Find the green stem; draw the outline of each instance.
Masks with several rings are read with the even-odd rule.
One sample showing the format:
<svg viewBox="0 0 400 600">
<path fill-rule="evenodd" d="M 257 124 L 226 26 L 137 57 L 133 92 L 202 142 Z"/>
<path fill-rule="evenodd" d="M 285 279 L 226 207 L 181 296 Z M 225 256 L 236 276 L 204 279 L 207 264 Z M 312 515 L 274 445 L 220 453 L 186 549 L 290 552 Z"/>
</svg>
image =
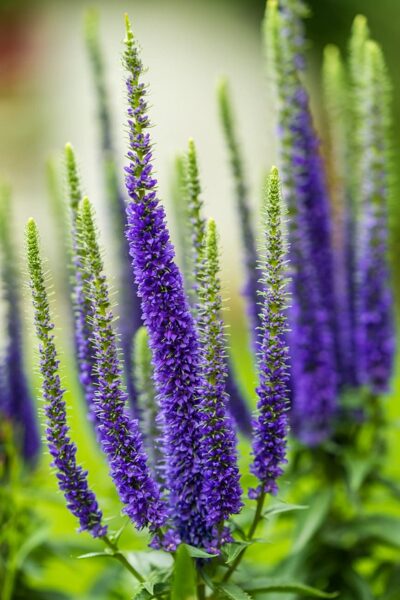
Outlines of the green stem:
<svg viewBox="0 0 400 600">
<path fill-rule="evenodd" d="M 200 580 L 197 586 L 197 599 L 200 600 L 206 600 L 205 584 L 201 581 Z"/>
<path fill-rule="evenodd" d="M 246 537 L 246 541 L 252 541 L 253 537 L 258 525 L 262 515 L 262 512 L 266 496 L 266 494 L 263 490 L 258 499 L 255 514 L 248 533 Z M 245 553 L 246 549 L 247 548 L 243 548 L 242 552 L 239 554 L 225 574 L 221 582 L 227 582 L 231 576 L 235 571 L 239 565 Z"/>
<path fill-rule="evenodd" d="M 134 568 L 120 551 L 117 545 L 110 540 L 107 536 L 103 536 L 102 538 L 106 545 L 113 551 L 112 556 L 122 564 L 141 584 L 145 581 L 141 574 L 137 572 L 135 568 Z"/>
</svg>

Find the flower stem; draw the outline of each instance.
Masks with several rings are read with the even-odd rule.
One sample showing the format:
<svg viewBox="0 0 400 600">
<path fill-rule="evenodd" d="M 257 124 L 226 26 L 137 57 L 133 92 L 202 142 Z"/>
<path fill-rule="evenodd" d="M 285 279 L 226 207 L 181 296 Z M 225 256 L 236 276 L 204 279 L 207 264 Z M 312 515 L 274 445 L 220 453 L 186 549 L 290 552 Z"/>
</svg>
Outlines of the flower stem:
<svg viewBox="0 0 400 600">
<path fill-rule="evenodd" d="M 252 541 L 253 537 L 261 518 L 266 495 L 265 491 L 262 491 L 257 501 L 257 505 L 253 520 L 250 526 L 249 531 L 246 537 L 246 541 Z M 235 571 L 239 565 L 245 553 L 246 549 L 247 548 L 243 548 L 242 552 L 239 554 L 225 574 L 222 580 L 224 582 L 228 581 L 231 576 Z"/>
<path fill-rule="evenodd" d="M 121 552 L 116 544 L 110 540 L 107 536 L 103 536 L 102 538 L 104 542 L 113 552 L 111 556 L 113 557 L 121 563 L 140 583 L 144 583 L 144 579 L 141 574 L 137 572 L 135 568 L 131 565 L 124 555 Z"/>
</svg>

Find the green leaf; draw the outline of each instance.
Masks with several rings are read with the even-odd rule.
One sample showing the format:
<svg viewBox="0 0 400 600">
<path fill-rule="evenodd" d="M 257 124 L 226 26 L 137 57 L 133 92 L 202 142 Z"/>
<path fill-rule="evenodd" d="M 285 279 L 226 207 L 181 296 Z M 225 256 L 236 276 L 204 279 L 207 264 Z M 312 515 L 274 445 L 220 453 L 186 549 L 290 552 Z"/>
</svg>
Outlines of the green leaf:
<svg viewBox="0 0 400 600">
<path fill-rule="evenodd" d="M 239 542 L 229 543 L 225 545 L 222 550 L 226 565 L 227 564 L 231 564 L 243 551 L 246 548 L 254 543 L 252 540 L 248 542 Z"/>
<path fill-rule="evenodd" d="M 310 508 L 305 505 L 300 505 L 284 503 L 276 503 L 265 511 L 263 513 L 263 518 L 268 518 L 276 514 L 289 512 L 303 510 Z"/>
<path fill-rule="evenodd" d="M 350 490 L 354 493 L 358 492 L 368 475 L 376 467 L 376 457 L 361 458 L 354 455 L 354 453 L 347 453 L 344 457 L 344 461 L 346 469 L 348 483 Z"/>
<path fill-rule="evenodd" d="M 337 597 L 339 593 L 327 593 L 310 586 L 296 582 L 286 582 L 270 580 L 265 580 L 254 584 L 254 586 L 244 588 L 253 594 L 273 592 L 282 593 L 292 592 L 302 596 L 317 598 L 323 598 L 328 599 Z"/>
<path fill-rule="evenodd" d="M 211 554 L 199 548 L 192 546 L 188 544 L 183 544 L 181 545 L 185 546 L 190 556 L 194 558 L 215 558 L 216 554 Z"/>
<path fill-rule="evenodd" d="M 108 551 L 101 551 L 97 552 L 92 552 L 80 555 L 76 558 L 81 559 L 85 559 L 101 557 L 112 557 L 112 553 Z"/>
<path fill-rule="evenodd" d="M 177 551 L 174 570 L 172 579 L 171 600 L 194 600 L 196 597 L 196 573 L 192 558 L 189 552 L 187 545 L 181 544 Z"/>
<path fill-rule="evenodd" d="M 222 592 L 222 596 L 229 599 L 234 600 L 251 600 L 251 596 L 244 591 L 244 590 L 237 585 L 232 583 L 223 583 L 217 587 L 218 592 Z"/>
<path fill-rule="evenodd" d="M 400 519 L 382 515 L 372 515 L 358 520 L 355 524 L 355 528 L 361 538 L 367 539 L 371 538 L 385 545 L 400 548 Z"/>
<path fill-rule="evenodd" d="M 114 532 L 111 533 L 110 538 L 113 543 L 118 543 L 119 540 L 122 534 L 126 528 L 130 521 L 128 518 L 119 529 Z"/>
<path fill-rule="evenodd" d="M 305 518 L 300 521 L 297 536 L 294 543 L 292 553 L 299 553 L 309 542 L 321 526 L 328 512 L 331 501 L 331 490 L 324 490 L 314 496 L 308 510 L 305 514 Z"/>
<path fill-rule="evenodd" d="M 133 600 L 149 600 L 153 597 L 152 596 L 147 590 L 142 588 L 133 596 Z"/>
</svg>

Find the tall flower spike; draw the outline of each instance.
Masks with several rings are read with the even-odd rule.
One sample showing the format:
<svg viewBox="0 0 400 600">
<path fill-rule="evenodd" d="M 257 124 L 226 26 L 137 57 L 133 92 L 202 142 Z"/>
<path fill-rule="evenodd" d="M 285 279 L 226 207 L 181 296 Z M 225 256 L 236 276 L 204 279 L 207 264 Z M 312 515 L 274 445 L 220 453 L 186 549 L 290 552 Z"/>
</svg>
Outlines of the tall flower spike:
<svg viewBox="0 0 400 600">
<path fill-rule="evenodd" d="M 227 369 L 226 364 L 226 342 L 224 332 L 224 325 L 221 317 L 222 307 L 219 273 L 219 262 L 216 226 L 214 220 L 209 220 L 204 242 L 203 259 L 199 270 L 198 305 L 197 325 L 200 333 L 202 368 L 204 383 L 201 389 L 201 405 L 199 419 L 199 427 L 202 437 L 200 443 L 203 480 L 202 501 L 207 523 L 212 526 L 221 526 L 231 515 L 239 512 L 242 505 L 237 462 L 236 441 L 232 421 L 228 413 L 228 397 L 226 390 Z"/>
<path fill-rule="evenodd" d="M 196 293 L 198 285 L 198 275 L 201 267 L 205 225 L 205 220 L 202 214 L 203 202 L 201 198 L 201 187 L 200 183 L 196 149 L 193 139 L 189 139 L 188 148 L 184 173 L 185 189 L 187 197 L 187 216 L 189 223 L 191 258 L 190 268 L 193 300 L 196 304 Z"/>
<path fill-rule="evenodd" d="M 186 204 L 187 206 L 185 187 L 185 155 L 177 155 L 174 162 L 173 177 L 171 183 L 171 197 L 174 221 L 177 237 L 177 245 L 178 261 L 183 273 L 186 290 L 190 293 L 190 270 L 189 266 L 190 248 L 190 242 L 187 229 L 186 216 Z"/>
<path fill-rule="evenodd" d="M 105 78 L 105 68 L 99 36 L 99 17 L 96 10 L 92 9 L 87 12 L 85 24 L 86 42 L 93 75 L 98 107 L 98 117 L 101 134 L 101 148 L 106 190 L 114 236 L 118 243 L 119 263 L 119 329 L 121 337 L 121 348 L 124 356 L 125 374 L 129 397 L 134 411 L 136 407 L 136 392 L 133 380 L 133 375 L 130 369 L 134 334 L 142 324 L 139 298 L 132 273 L 129 247 L 125 236 L 126 220 L 126 201 L 118 177 L 118 171 L 112 135 L 112 129 L 110 109 Z"/>
<path fill-rule="evenodd" d="M 151 144 L 149 131 L 150 121 L 147 114 L 146 89 L 141 79 L 143 69 L 128 18 L 126 18 L 126 35 L 124 60 L 127 73 L 128 117 L 130 148 L 128 155 L 130 163 L 126 170 L 126 184 L 129 196 L 127 237 L 129 242 L 135 276 L 142 304 L 143 319 L 149 334 L 149 341 L 152 352 L 156 388 L 159 394 L 163 421 L 164 440 L 163 449 L 167 460 L 166 473 L 170 507 L 175 529 L 183 541 L 198 546 L 204 546 L 207 542 L 209 532 L 199 507 L 202 484 L 202 478 L 199 465 L 199 432 L 192 424 L 197 421 L 199 408 L 199 391 L 203 383 L 200 374 L 200 357 L 198 337 L 183 286 L 182 276 L 174 260 L 175 255 L 166 224 L 165 213 L 156 196 L 156 180 L 153 175 Z"/>
<path fill-rule="evenodd" d="M 282 101 L 287 104 L 287 133 L 291 138 L 292 166 L 297 187 L 298 203 L 303 202 L 305 213 L 304 234 L 308 239 L 311 261 L 314 266 L 321 301 L 327 314 L 328 323 L 333 342 L 334 358 L 338 366 L 337 375 L 341 372 L 342 360 L 338 335 L 338 320 L 334 282 L 334 261 L 332 247 L 331 214 L 330 202 L 325 173 L 325 168 L 320 151 L 320 143 L 313 124 L 308 93 L 300 78 L 300 71 L 298 65 L 301 47 L 304 43 L 302 31 L 301 10 L 305 5 L 297 0 L 280 0 L 281 48 L 284 66 L 283 83 L 280 87 Z M 304 58 L 301 62 L 304 69 L 305 65 Z"/>
<path fill-rule="evenodd" d="M 219 85 L 218 94 L 220 117 L 227 147 L 229 160 L 234 183 L 237 210 L 239 218 L 243 249 L 245 257 L 246 276 L 246 283 L 243 291 L 247 302 L 247 310 L 251 328 L 251 333 L 254 347 L 256 349 L 260 323 L 259 314 L 259 294 L 260 290 L 257 267 L 258 256 L 252 224 L 251 214 L 240 146 L 236 133 L 233 111 L 227 81 L 223 80 Z"/>
<path fill-rule="evenodd" d="M 275 82 L 280 105 L 278 111 L 283 188 L 288 208 L 289 258 L 291 273 L 291 294 L 293 302 L 289 310 L 289 339 L 293 394 L 293 423 L 298 436 L 307 444 L 314 445 L 323 441 L 329 434 L 336 409 L 337 375 L 333 344 L 333 322 L 334 306 L 332 260 L 330 244 L 327 197 L 322 174 L 323 168 L 309 111 L 307 94 L 299 79 L 296 65 L 300 51 L 290 32 L 300 30 L 296 21 L 297 17 L 291 10 L 292 2 L 282 1 L 282 6 L 275 1 L 267 3 L 266 28 L 267 48 L 273 49 L 273 59 Z"/>
<path fill-rule="evenodd" d="M 127 395 L 123 388 L 122 369 L 118 354 L 117 337 L 113 329 L 113 317 L 105 275 L 90 203 L 88 199 L 84 197 L 79 213 L 79 226 L 82 245 L 85 249 L 85 259 L 84 268 L 89 277 L 84 279 L 84 291 L 90 302 L 93 325 L 92 335 L 95 354 L 97 379 L 94 404 L 100 441 L 109 463 L 111 476 L 117 489 L 126 513 L 139 529 L 147 526 L 152 531 L 156 531 L 164 524 L 166 517 L 166 510 L 160 498 L 159 490 L 151 475 L 147 465 L 138 420 L 130 417 L 127 411 Z"/>
<path fill-rule="evenodd" d="M 361 131 L 361 141 L 363 149 L 361 166 L 362 198 L 360 221 L 360 247 L 358 269 L 358 343 L 360 376 L 363 383 L 368 384 L 376 394 L 387 391 L 392 373 L 395 348 L 393 309 L 393 302 L 390 284 L 390 276 L 387 256 L 388 236 L 387 209 L 390 186 L 389 172 L 390 168 L 390 150 L 389 137 L 391 129 L 390 110 L 390 87 L 381 48 L 374 42 L 368 41 L 365 45 L 365 70 L 362 126 Z"/>
<path fill-rule="evenodd" d="M 351 135 L 348 135 L 346 159 L 348 170 L 348 184 L 353 210 L 355 221 L 359 216 L 362 202 L 361 185 L 361 164 L 363 149 L 361 138 L 362 121 L 364 116 L 363 111 L 364 94 L 363 93 L 365 74 L 365 45 L 370 36 L 367 19 L 362 15 L 357 15 L 353 22 L 349 46 L 348 70 L 349 84 L 349 108 Z M 355 230 L 355 235 L 358 244 L 358 235 Z"/>
<path fill-rule="evenodd" d="M 358 381 L 356 366 L 355 279 L 355 218 L 354 199 L 350 183 L 354 173 L 354 165 L 349 150 L 350 131 L 355 125 L 349 114 L 350 96 L 349 84 L 344 64 L 337 46 L 330 45 L 325 48 L 323 64 L 324 101 L 327 115 L 327 121 L 331 193 L 334 215 L 333 243 L 335 255 L 335 285 L 337 292 L 338 314 L 340 314 L 340 326 L 338 334 L 340 346 L 341 364 L 341 378 L 343 385 L 353 387 L 357 385 Z"/>
<path fill-rule="evenodd" d="M 67 507 L 79 521 L 81 530 L 85 530 L 91 533 L 93 537 L 101 537 L 107 534 L 107 528 L 102 523 L 102 515 L 95 496 L 88 486 L 87 473 L 76 461 L 76 445 L 70 440 L 66 414 L 66 409 L 58 370 L 59 364 L 52 331 L 54 327 L 50 317 L 49 306 L 39 246 L 38 232 L 35 222 L 31 219 L 27 226 L 27 258 L 34 310 L 36 332 L 39 339 L 40 367 L 42 378 L 42 391 L 45 404 L 46 424 L 46 435 L 49 451 L 53 459 L 52 465 L 56 470 L 59 488 L 63 492 L 67 502 Z"/>
<path fill-rule="evenodd" d="M 6 311 L 6 331 L 1 333 L 5 335 L 6 343 L 4 362 L 4 387 L 3 387 L 5 410 L 16 431 L 16 441 L 21 440 L 21 452 L 26 461 L 32 463 L 37 457 L 40 447 L 40 435 L 36 418 L 34 404 L 25 370 L 23 352 L 23 327 L 20 304 L 20 293 L 19 289 L 21 284 L 17 267 L 17 257 L 13 246 L 11 218 L 11 194 L 8 186 L 0 184 L 0 238 L 2 293 Z"/>
<path fill-rule="evenodd" d="M 160 428 L 159 409 L 157 394 L 153 380 L 154 376 L 154 372 L 152 364 L 152 354 L 149 345 L 148 334 L 145 327 L 141 327 L 135 335 L 133 357 L 132 361 L 133 365 L 135 386 L 137 391 L 137 399 L 140 418 L 140 426 L 144 439 L 147 455 L 154 474 L 159 481 L 162 475 L 162 470 L 164 461 L 160 447 L 162 436 L 162 432 Z"/>
<path fill-rule="evenodd" d="M 74 151 L 71 145 L 67 144 L 65 148 L 65 159 L 72 229 L 71 250 L 72 289 L 71 296 L 74 321 L 75 344 L 80 382 L 87 402 L 89 419 L 95 422 L 96 418 L 93 406 L 96 380 L 96 374 L 94 368 L 94 351 L 91 340 L 92 330 L 89 299 L 84 292 L 84 283 L 85 273 L 83 268 L 84 252 L 79 242 L 77 226 L 78 209 L 82 196 L 80 183 Z"/>
<path fill-rule="evenodd" d="M 202 269 L 205 234 L 205 220 L 203 216 L 203 202 L 201 198 L 201 191 L 195 144 L 193 140 L 189 140 L 189 145 L 185 168 L 186 213 L 187 219 L 187 228 L 190 240 L 190 268 L 191 294 L 195 319 L 197 315 L 198 290 L 201 285 L 200 274 Z M 227 390 L 229 394 L 229 409 L 239 428 L 243 433 L 248 435 L 251 430 L 251 417 L 245 401 L 236 382 L 229 355 L 227 358 L 228 364 Z"/>
<path fill-rule="evenodd" d="M 274 166 L 269 177 L 265 210 L 265 256 L 262 267 L 263 301 L 261 311 L 261 337 L 258 356 L 259 378 L 257 411 L 253 426 L 253 452 L 254 460 L 250 470 L 258 479 L 260 483 L 259 488 L 250 491 L 251 498 L 257 498 L 264 493 L 277 493 L 277 480 L 283 471 L 282 466 L 286 461 L 286 439 L 288 432 L 288 418 L 287 413 L 289 402 L 288 350 L 286 343 L 287 319 L 286 315 L 287 303 L 287 269 L 285 260 L 286 252 L 283 236 L 282 207 L 278 170 Z"/>
</svg>

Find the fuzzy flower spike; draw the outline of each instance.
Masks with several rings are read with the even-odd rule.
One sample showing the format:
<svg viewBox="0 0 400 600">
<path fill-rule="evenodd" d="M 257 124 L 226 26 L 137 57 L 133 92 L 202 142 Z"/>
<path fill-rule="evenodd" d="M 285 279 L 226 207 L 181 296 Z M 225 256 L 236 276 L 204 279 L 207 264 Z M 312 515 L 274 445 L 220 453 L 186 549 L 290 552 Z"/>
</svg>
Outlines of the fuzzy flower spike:
<svg viewBox="0 0 400 600">
<path fill-rule="evenodd" d="M 80 529 L 90 532 L 93 537 L 101 537 L 106 535 L 107 529 L 102 523 L 102 515 L 95 496 L 88 486 L 87 473 L 76 461 L 76 447 L 69 437 L 69 430 L 66 417 L 66 409 L 58 370 L 59 366 L 53 332 L 54 326 L 50 318 L 49 306 L 39 246 L 38 231 L 35 222 L 31 219 L 27 226 L 27 258 L 35 318 L 36 332 L 39 339 L 40 367 L 42 378 L 42 391 L 45 404 L 46 424 L 47 422 L 46 435 L 49 451 L 53 459 L 53 465 L 56 470 L 59 488 L 63 492 L 67 502 L 67 507 L 80 523 Z"/>
<path fill-rule="evenodd" d="M 90 305 L 89 300 L 85 295 L 83 287 L 85 275 L 82 267 L 84 259 L 79 243 L 77 227 L 78 209 L 82 196 L 81 187 L 75 154 L 71 144 L 65 144 L 65 160 L 71 223 L 71 261 L 72 283 L 71 298 L 74 321 L 74 337 L 79 377 L 83 392 L 87 403 L 89 419 L 95 423 L 96 419 L 93 406 L 96 380 L 96 374 L 94 370 L 94 352 L 91 341 L 92 327 L 90 316 Z"/>
<path fill-rule="evenodd" d="M 125 237 L 126 217 L 126 199 L 118 176 L 119 170 L 117 163 L 112 133 L 112 123 L 109 98 L 107 92 L 105 64 L 101 46 L 99 27 L 99 15 L 95 9 L 89 9 L 86 16 L 85 27 L 87 49 L 91 65 L 97 100 L 98 118 L 101 135 L 101 151 L 106 188 L 106 193 L 115 240 L 117 240 L 119 264 L 119 330 L 121 338 L 121 345 L 125 366 L 125 377 L 129 396 L 134 412 L 137 408 L 137 397 L 130 366 L 134 334 L 142 324 L 140 306 L 130 262 L 129 247 Z"/>
<path fill-rule="evenodd" d="M 290 328 L 288 337 L 290 350 L 291 376 L 293 391 L 293 426 L 298 437 L 306 444 L 312 446 L 320 444 L 330 433 L 337 407 L 337 374 L 332 326 L 333 320 L 334 297 L 329 291 L 333 283 L 329 238 L 329 229 L 326 192 L 321 173 L 323 169 L 309 110 L 307 93 L 300 81 L 297 67 L 302 64 L 301 40 L 296 1 L 268 1 L 266 17 L 266 43 L 271 52 L 275 80 L 279 103 L 280 156 L 283 192 L 288 208 L 289 260 L 290 266 L 292 303 L 288 311 Z"/>
<path fill-rule="evenodd" d="M 221 526 L 231 515 L 239 512 L 242 505 L 237 462 L 236 441 L 232 421 L 228 413 L 228 397 L 225 385 L 228 373 L 225 360 L 226 356 L 224 326 L 221 316 L 222 302 L 220 289 L 218 247 L 216 226 L 214 221 L 210 220 L 207 227 L 204 243 L 203 259 L 199 271 L 199 281 L 198 296 L 199 300 L 197 324 L 200 334 L 204 386 L 201 391 L 201 404 L 199 420 L 199 429 L 203 438 L 201 442 L 201 458 L 203 481 L 202 499 L 207 523 L 213 526 Z"/>
<path fill-rule="evenodd" d="M 357 312 L 358 322 L 358 351 L 360 379 L 376 393 L 381 393 L 388 390 L 393 368 L 395 346 L 393 306 L 388 259 L 387 219 L 388 201 L 391 190 L 389 173 L 390 165 L 390 148 L 389 139 L 391 126 L 389 109 L 390 101 L 388 76 L 380 47 L 374 41 L 367 41 L 365 45 L 365 67 L 363 93 L 363 117 L 360 131 L 363 150 L 361 165 L 361 197 L 359 231 L 360 248 L 358 266 Z"/>
<path fill-rule="evenodd" d="M 189 145 L 185 163 L 184 174 L 185 192 L 187 229 L 190 236 L 190 248 L 188 252 L 188 262 L 190 262 L 190 273 L 189 280 L 191 287 L 189 298 L 193 299 L 192 311 L 197 322 L 197 314 L 199 289 L 202 285 L 202 267 L 204 258 L 206 221 L 203 216 L 203 201 L 201 197 L 201 190 L 196 148 L 193 140 L 189 140 Z M 236 381 L 232 364 L 229 355 L 226 356 L 227 368 L 226 390 L 229 396 L 229 409 L 238 427 L 244 434 L 249 435 L 251 431 L 251 415 L 243 396 Z"/>
<path fill-rule="evenodd" d="M 23 351 L 23 325 L 20 304 L 20 283 L 17 258 L 13 243 L 11 220 L 11 195 L 10 190 L 6 185 L 0 184 L 0 267 L 1 285 L 6 308 L 5 325 L 6 344 L 2 376 L 3 399 L 0 405 L 0 410 L 11 420 L 16 434 L 15 438 L 21 445 L 20 449 L 26 462 L 31 464 L 35 462 L 40 448 L 40 435 L 36 417 L 34 404 L 25 370 Z"/>
<path fill-rule="evenodd" d="M 141 81 L 143 68 L 128 18 L 126 18 L 126 33 L 124 61 L 127 73 L 128 119 L 130 146 L 128 153 L 129 165 L 126 169 L 126 185 L 130 199 L 127 210 L 128 218 L 127 233 L 134 271 L 142 306 L 143 319 L 149 334 L 149 343 L 152 351 L 155 385 L 159 395 L 163 430 L 163 448 L 166 459 L 166 479 L 169 492 L 169 503 L 175 531 L 182 541 L 198 546 L 205 546 L 209 537 L 208 530 L 199 503 L 202 491 L 202 479 L 199 458 L 199 431 L 193 424 L 197 422 L 200 401 L 199 392 L 203 384 L 200 372 L 200 355 L 198 337 L 185 293 L 181 274 L 175 262 L 175 255 L 166 224 L 165 213 L 157 198 L 156 191 L 157 182 L 153 174 L 151 143 L 149 131 L 150 121 L 147 112 L 145 84 Z"/>
<path fill-rule="evenodd" d="M 165 523 L 166 511 L 160 497 L 158 487 L 152 477 L 147 465 L 137 419 L 131 418 L 127 411 L 127 395 L 123 387 L 121 366 L 118 353 L 117 337 L 113 328 L 113 314 L 111 308 L 107 283 L 103 270 L 103 265 L 90 203 L 88 199 L 84 198 L 80 207 L 78 223 L 80 236 L 80 241 L 85 257 L 84 269 L 88 276 L 84 280 L 84 291 L 90 302 L 93 325 L 93 340 L 97 378 L 94 405 L 100 441 L 110 466 L 110 472 L 124 507 L 124 511 L 140 529 L 146 526 L 152 531 L 158 530 Z"/>
<path fill-rule="evenodd" d="M 245 259 L 246 275 L 246 283 L 244 289 L 244 294 L 247 304 L 247 311 L 250 323 L 253 347 L 256 348 L 260 323 L 258 306 L 260 286 L 258 278 L 257 265 L 258 256 L 255 238 L 252 225 L 252 217 L 245 177 L 241 148 L 235 129 L 235 123 L 232 105 L 227 81 L 223 80 L 220 84 L 218 90 L 218 95 L 220 118 L 226 142 L 230 165 L 234 181 L 236 201 Z"/>
<path fill-rule="evenodd" d="M 277 493 L 277 478 L 283 473 L 282 466 L 286 461 L 286 439 L 288 431 L 288 420 L 287 413 L 289 401 L 288 349 L 286 343 L 287 321 L 286 317 L 287 301 L 287 272 L 285 260 L 286 251 L 283 238 L 282 207 L 278 170 L 273 166 L 269 179 L 266 202 L 265 241 L 266 254 L 262 266 L 263 276 L 261 280 L 264 288 L 261 314 L 261 336 L 258 359 L 260 381 L 257 390 L 258 401 L 256 414 L 253 426 L 253 453 L 254 459 L 251 470 L 261 483 L 257 489 L 249 491 L 252 498 L 258 498 L 267 493 Z"/>
</svg>

